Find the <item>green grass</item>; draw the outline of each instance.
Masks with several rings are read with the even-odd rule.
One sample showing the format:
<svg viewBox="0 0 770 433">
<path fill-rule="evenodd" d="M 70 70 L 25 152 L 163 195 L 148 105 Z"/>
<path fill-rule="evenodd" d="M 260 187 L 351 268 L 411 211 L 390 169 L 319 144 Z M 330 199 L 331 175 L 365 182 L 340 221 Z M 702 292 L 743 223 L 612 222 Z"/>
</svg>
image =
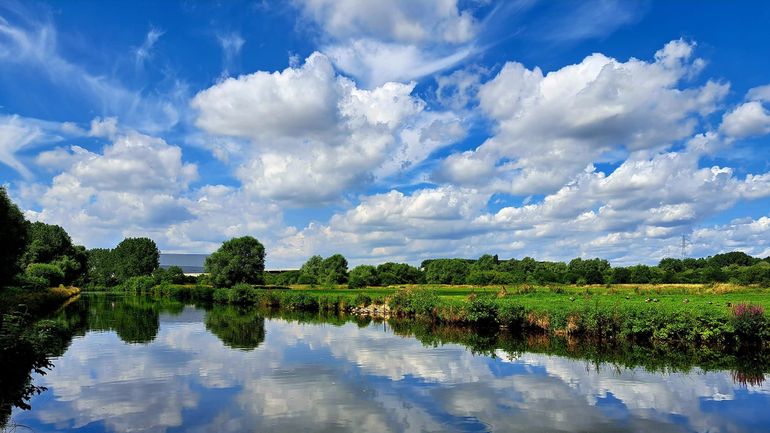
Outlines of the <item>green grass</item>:
<svg viewBox="0 0 770 433">
<path fill-rule="evenodd" d="M 278 308 L 288 311 L 327 311 L 345 313 L 356 307 L 371 303 L 389 305 L 390 316 L 415 318 L 438 323 L 497 326 L 556 335 L 580 335 L 596 338 L 638 341 L 675 342 L 716 345 L 733 345 L 738 343 L 770 341 L 770 322 L 763 312 L 750 316 L 736 316 L 732 308 L 739 304 L 755 305 L 766 311 L 770 310 L 770 291 L 764 288 L 723 285 L 675 285 L 529 286 L 485 287 L 432 285 L 375 287 L 348 289 L 342 286 L 317 288 L 296 285 L 287 290 L 271 290 L 267 287 L 237 286 L 231 289 L 215 289 L 207 287 L 171 286 L 155 287 L 153 294 L 185 300 L 213 301 L 217 303 Z"/>
</svg>

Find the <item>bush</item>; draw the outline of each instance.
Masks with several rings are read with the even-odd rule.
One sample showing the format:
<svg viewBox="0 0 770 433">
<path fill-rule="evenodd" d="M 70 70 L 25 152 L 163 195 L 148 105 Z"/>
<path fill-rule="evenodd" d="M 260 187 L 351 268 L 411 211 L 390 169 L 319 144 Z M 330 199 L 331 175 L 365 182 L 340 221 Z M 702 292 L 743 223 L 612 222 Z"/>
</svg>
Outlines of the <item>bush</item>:
<svg viewBox="0 0 770 433">
<path fill-rule="evenodd" d="M 479 323 L 495 321 L 496 317 L 496 307 L 494 299 L 490 296 L 479 296 L 471 298 L 465 308 L 466 312 L 466 320 Z"/>
<path fill-rule="evenodd" d="M 390 299 L 388 304 L 391 310 L 396 314 L 412 316 L 431 316 L 439 301 L 438 295 L 433 291 L 421 289 L 422 290 L 404 290 L 402 289 L 393 294 Z"/>
<path fill-rule="evenodd" d="M 28 266 L 25 272 L 28 277 L 37 282 L 43 281 L 47 287 L 52 287 L 57 286 L 63 282 L 65 277 L 64 273 L 60 268 L 55 265 L 42 263 L 33 263 Z"/>
<path fill-rule="evenodd" d="M 741 303 L 734 306 L 732 310 L 733 316 L 733 325 L 736 333 L 742 341 L 749 341 L 762 339 L 767 331 L 767 320 L 764 314 L 764 308 L 758 305 L 746 304 Z"/>
<path fill-rule="evenodd" d="M 135 276 L 128 279 L 120 286 L 124 291 L 138 294 L 150 292 L 153 288 L 155 284 L 154 279 L 150 276 Z"/>
<path fill-rule="evenodd" d="M 363 307 L 369 306 L 372 302 L 372 301 L 371 297 L 365 294 L 361 293 L 357 294 L 353 301 L 354 305 L 357 306 L 365 306 Z"/>
</svg>

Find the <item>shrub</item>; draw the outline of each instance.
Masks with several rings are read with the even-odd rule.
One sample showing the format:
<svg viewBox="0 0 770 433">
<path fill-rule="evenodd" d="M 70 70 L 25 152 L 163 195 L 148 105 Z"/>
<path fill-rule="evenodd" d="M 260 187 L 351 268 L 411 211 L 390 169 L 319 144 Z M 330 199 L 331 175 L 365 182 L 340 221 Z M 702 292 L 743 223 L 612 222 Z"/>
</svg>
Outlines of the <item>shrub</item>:
<svg viewBox="0 0 770 433">
<path fill-rule="evenodd" d="M 515 328 L 519 328 L 523 325 L 526 315 L 524 307 L 509 302 L 498 304 L 497 313 L 497 320 L 502 325 Z"/>
<path fill-rule="evenodd" d="M 416 290 L 402 289 L 393 294 L 390 299 L 388 304 L 391 310 L 396 314 L 415 316 L 427 316 L 431 315 L 438 304 L 439 299 L 437 294 L 433 291 L 427 290 Z"/>
<path fill-rule="evenodd" d="M 155 284 L 154 279 L 150 276 L 146 276 L 135 276 L 128 279 L 121 285 L 122 290 L 129 292 L 136 293 L 145 293 L 150 292 L 153 288 Z"/>
<path fill-rule="evenodd" d="M 496 320 L 496 307 L 494 299 L 490 296 L 478 296 L 471 299 L 465 307 L 466 313 L 466 320 L 473 322 L 490 322 Z"/>
<path fill-rule="evenodd" d="M 372 302 L 372 301 L 371 297 L 365 294 L 361 293 L 357 294 L 353 301 L 354 305 L 357 306 L 369 306 Z"/>
<path fill-rule="evenodd" d="M 742 341 L 761 340 L 767 331 L 767 320 L 764 314 L 764 310 L 763 306 L 741 303 L 736 305 L 732 308 L 733 320 L 733 325 L 736 333 Z"/>
<path fill-rule="evenodd" d="M 234 304 L 241 305 L 253 304 L 257 301 L 253 287 L 249 284 L 243 283 L 238 283 L 233 286 L 230 291 L 229 302 Z"/>
<path fill-rule="evenodd" d="M 33 263 L 28 266 L 26 270 L 26 275 L 37 281 L 44 281 L 47 287 L 57 286 L 63 282 L 65 277 L 64 272 L 57 266 L 51 264 L 41 263 Z"/>
</svg>

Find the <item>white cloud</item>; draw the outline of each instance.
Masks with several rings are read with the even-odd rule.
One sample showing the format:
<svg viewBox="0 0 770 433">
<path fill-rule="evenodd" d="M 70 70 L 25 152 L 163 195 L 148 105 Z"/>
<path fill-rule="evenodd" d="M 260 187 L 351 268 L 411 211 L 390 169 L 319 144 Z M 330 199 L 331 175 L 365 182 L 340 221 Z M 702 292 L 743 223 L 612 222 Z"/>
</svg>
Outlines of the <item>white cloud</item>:
<svg viewBox="0 0 770 433">
<path fill-rule="evenodd" d="M 12 115 L 13 116 L 0 116 L 0 163 L 6 164 L 27 179 L 32 178 L 32 173 L 29 169 L 17 156 L 17 152 L 45 143 L 57 142 L 66 137 L 85 135 L 84 131 L 69 123 L 52 122 Z"/>
<path fill-rule="evenodd" d="M 770 174 L 750 175 L 738 179 L 728 167 L 699 167 L 700 153 L 695 151 L 667 152 L 647 156 L 647 151 L 637 151 L 609 175 L 591 168 L 579 174 L 555 192 L 534 203 L 503 207 L 492 213 L 486 207 L 492 195 L 481 190 L 446 186 L 418 190 L 408 195 L 395 191 L 361 198 L 361 203 L 352 209 L 332 217 L 328 225 L 311 225 L 283 241 L 277 250 L 280 255 L 289 258 L 300 251 L 328 253 L 339 250 L 347 253 L 355 263 L 406 258 L 413 262 L 421 258 L 453 255 L 473 258 L 484 253 L 497 253 L 503 257 L 528 255 L 544 259 L 568 260 L 576 256 L 597 256 L 610 259 L 619 264 L 654 262 L 672 254 L 678 236 L 697 230 L 704 221 L 741 201 L 770 197 Z M 728 242 L 715 242 L 698 248 L 698 254 L 705 255 L 720 252 Z M 766 242 L 761 242 L 755 249 L 764 251 Z"/>
<path fill-rule="evenodd" d="M 731 137 L 738 138 L 743 138 L 751 136 L 764 135 L 770 133 L 770 112 L 758 101 L 751 101 L 742 104 L 733 110 L 725 114 L 720 127 L 720 131 Z"/>
<path fill-rule="evenodd" d="M 433 41 L 451 43 L 465 43 L 475 36 L 478 23 L 469 10 L 461 10 L 456 0 L 427 1 L 423 0 L 403 0 L 384 2 L 373 0 L 362 1 L 350 0 L 335 1 L 331 0 L 297 0 L 298 4 L 308 18 L 312 19 L 329 35 L 337 39 L 344 39 L 360 37 L 369 37 L 387 41 L 405 42 L 409 43 Z"/>
<path fill-rule="evenodd" d="M 680 40 L 671 42 L 656 53 L 653 63 L 632 58 L 624 63 L 597 53 L 589 56 L 579 63 L 545 74 L 539 68 L 529 69 L 518 63 L 508 62 L 495 78 L 481 86 L 478 94 L 481 109 L 497 124 L 495 134 L 473 151 L 449 157 L 435 175 L 438 180 L 469 185 L 486 184 L 491 191 L 525 195 L 552 192 L 589 165 L 618 152 L 628 152 L 644 149 L 663 149 L 693 134 L 699 116 L 711 113 L 727 91 L 728 85 L 710 82 L 699 88 L 681 89 L 677 87 L 683 79 L 699 70 L 702 62 L 692 59 L 693 45 Z"/>
<path fill-rule="evenodd" d="M 329 46 L 324 50 L 334 62 L 336 66 L 344 72 L 357 78 L 366 86 L 370 87 L 377 86 L 390 81 L 409 81 L 418 79 L 452 67 L 464 60 L 476 52 L 476 48 L 471 45 L 449 50 L 425 50 L 416 45 L 387 43 L 370 39 L 356 39 L 347 44 Z"/>
<path fill-rule="evenodd" d="M 420 163 L 434 150 L 462 136 L 464 131 L 455 117 L 448 113 L 426 113 L 424 101 L 411 95 L 414 84 L 387 83 L 370 90 L 360 89 L 351 80 L 336 74 L 328 56 L 314 52 L 303 65 L 272 73 L 261 71 L 235 79 L 231 78 L 197 94 L 191 103 L 198 112 L 197 125 L 209 133 L 250 139 L 251 143 L 239 157 L 243 161 L 236 173 L 246 189 L 257 196 L 303 205 L 336 200 L 345 190 L 358 189 L 374 180 L 375 172 L 380 176 L 388 176 Z"/>
<path fill-rule="evenodd" d="M 479 32 L 481 24 L 474 16 L 474 4 L 460 6 L 456 0 L 425 1 L 421 0 L 384 2 L 372 1 L 354 1 L 302 0 L 295 2 L 307 19 L 317 25 L 321 32 L 323 49 L 339 69 L 355 77 L 365 86 L 371 88 L 390 81 L 408 81 L 417 79 L 456 65 L 478 51 L 474 41 Z"/>
</svg>

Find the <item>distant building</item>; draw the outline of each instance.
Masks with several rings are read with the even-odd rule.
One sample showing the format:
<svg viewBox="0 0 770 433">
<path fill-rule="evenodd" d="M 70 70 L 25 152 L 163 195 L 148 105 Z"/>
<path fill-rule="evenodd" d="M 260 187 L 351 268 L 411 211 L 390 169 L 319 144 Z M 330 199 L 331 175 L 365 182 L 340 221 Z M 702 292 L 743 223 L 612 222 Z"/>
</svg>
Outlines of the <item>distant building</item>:
<svg viewBox="0 0 770 433">
<path fill-rule="evenodd" d="M 199 274 L 204 272 L 204 267 L 205 261 L 209 254 L 180 254 L 160 253 L 160 267 L 165 269 L 173 266 L 177 266 L 181 268 L 185 274 Z"/>
</svg>

